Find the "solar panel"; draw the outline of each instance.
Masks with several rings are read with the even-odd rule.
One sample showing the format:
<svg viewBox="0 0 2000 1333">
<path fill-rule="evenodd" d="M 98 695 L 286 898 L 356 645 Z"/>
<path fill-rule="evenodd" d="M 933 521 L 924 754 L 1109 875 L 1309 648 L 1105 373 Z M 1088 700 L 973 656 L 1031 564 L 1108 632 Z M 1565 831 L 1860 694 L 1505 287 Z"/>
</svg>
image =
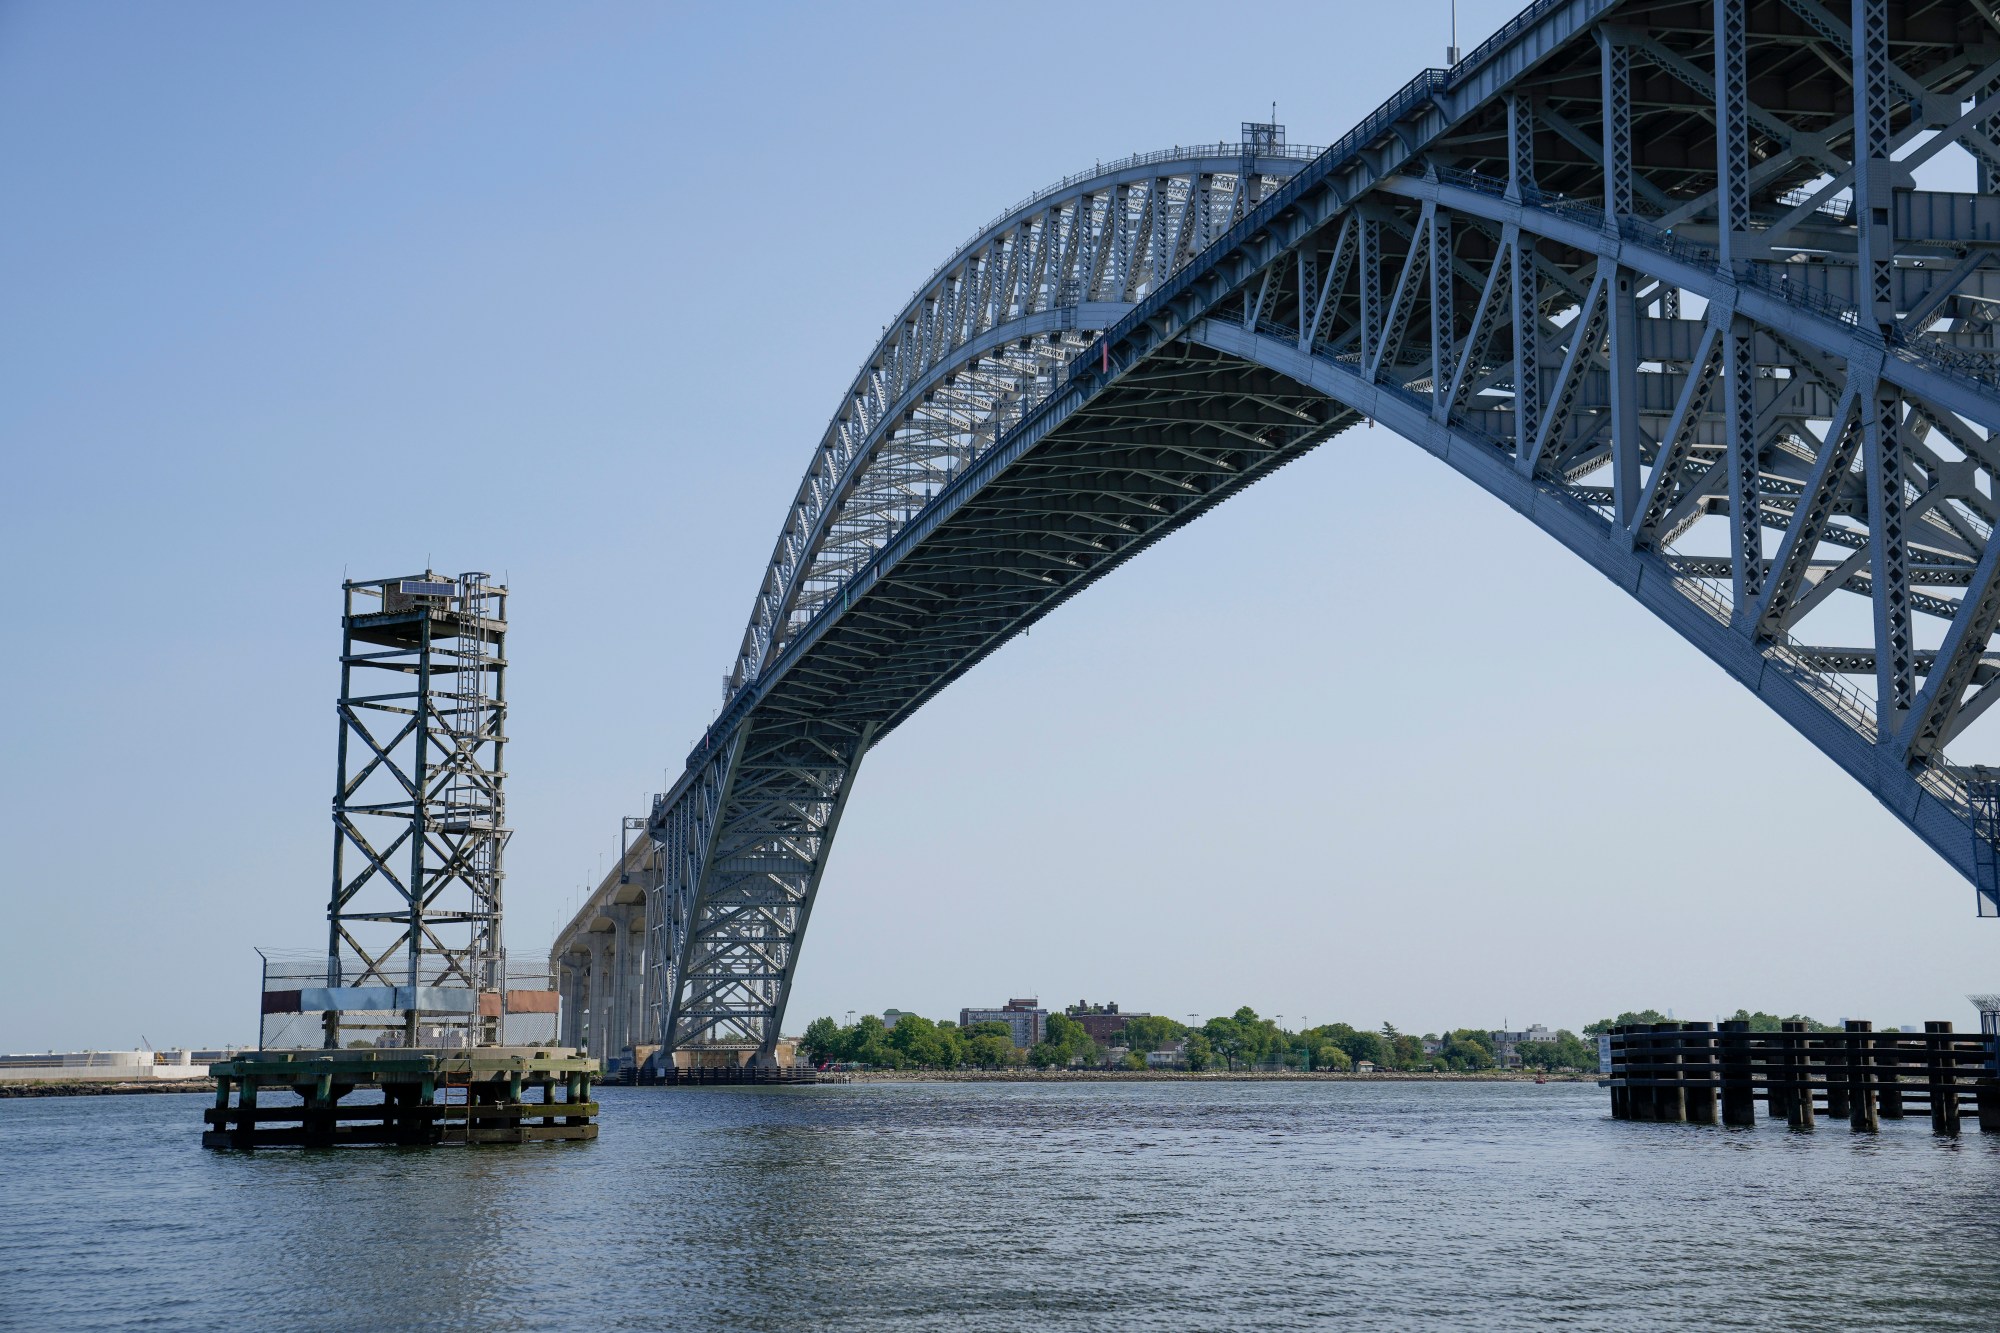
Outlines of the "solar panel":
<svg viewBox="0 0 2000 1333">
<path fill-rule="evenodd" d="M 449 597 L 456 591 L 455 584 L 450 582 L 437 582 L 421 580 L 405 579 L 400 582 L 398 590 L 402 593 L 412 595 Z"/>
</svg>

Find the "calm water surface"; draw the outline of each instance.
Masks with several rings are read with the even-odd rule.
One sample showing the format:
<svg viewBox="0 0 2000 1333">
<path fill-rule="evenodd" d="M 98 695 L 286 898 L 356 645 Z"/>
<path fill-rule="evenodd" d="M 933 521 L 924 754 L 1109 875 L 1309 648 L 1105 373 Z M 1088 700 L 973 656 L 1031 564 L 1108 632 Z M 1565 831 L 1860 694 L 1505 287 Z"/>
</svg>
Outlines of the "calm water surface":
<svg viewBox="0 0 2000 1333">
<path fill-rule="evenodd" d="M 494 1149 L 205 1152 L 196 1146 L 204 1097 L 180 1095 L 0 1101 L 0 1325 L 36 1329 L 241 1326 L 305 1329 L 451 1328 L 1030 1329 L 1175 1328 L 2000 1328 L 2000 1135 L 1933 1140 L 1926 1119 L 1893 1123 L 1875 1138 L 1824 1127 L 1814 1134 L 1614 1123 L 1590 1084 L 881 1084 L 783 1089 L 605 1089 L 601 1141 Z"/>
</svg>

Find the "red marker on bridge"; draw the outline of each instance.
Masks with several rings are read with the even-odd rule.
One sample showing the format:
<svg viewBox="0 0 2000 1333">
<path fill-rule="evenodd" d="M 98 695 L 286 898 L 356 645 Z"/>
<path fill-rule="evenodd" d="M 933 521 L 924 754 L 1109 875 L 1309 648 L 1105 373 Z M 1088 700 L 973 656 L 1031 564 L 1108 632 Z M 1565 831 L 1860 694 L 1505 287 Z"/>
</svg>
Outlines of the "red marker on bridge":
<svg viewBox="0 0 2000 1333">
<path fill-rule="evenodd" d="M 1108 374 L 1109 368 L 1109 357 L 1108 340 L 1101 340 L 1100 344 L 1101 348 L 1102 360 L 1101 367 L 1103 373 Z"/>
</svg>

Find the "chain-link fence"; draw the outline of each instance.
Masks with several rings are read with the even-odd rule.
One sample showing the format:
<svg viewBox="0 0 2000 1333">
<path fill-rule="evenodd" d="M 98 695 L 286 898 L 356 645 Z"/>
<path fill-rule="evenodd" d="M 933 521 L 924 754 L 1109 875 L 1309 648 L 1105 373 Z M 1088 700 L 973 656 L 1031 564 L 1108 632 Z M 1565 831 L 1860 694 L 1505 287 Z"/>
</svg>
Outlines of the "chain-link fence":
<svg viewBox="0 0 2000 1333">
<path fill-rule="evenodd" d="M 547 964 L 502 964 L 497 985 L 475 991 L 444 960 L 424 959 L 413 987 L 406 964 L 372 969 L 357 957 L 341 958 L 335 971 L 325 956 L 296 951 L 261 950 L 260 1049 L 319 1049 L 327 1043 L 327 1016 L 335 1015 L 337 1044 L 346 1047 L 414 1047 L 450 1049 L 481 1045 L 553 1045 L 558 1031 L 557 993 Z M 415 1042 L 409 1042 L 408 1015 L 413 1008 L 417 1014 Z"/>
</svg>

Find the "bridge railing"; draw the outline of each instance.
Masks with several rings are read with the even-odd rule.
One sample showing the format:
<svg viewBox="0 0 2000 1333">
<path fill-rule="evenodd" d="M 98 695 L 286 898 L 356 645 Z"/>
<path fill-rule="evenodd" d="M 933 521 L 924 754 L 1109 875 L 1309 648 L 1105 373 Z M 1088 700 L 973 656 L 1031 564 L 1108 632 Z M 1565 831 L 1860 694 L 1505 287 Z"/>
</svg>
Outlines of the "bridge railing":
<svg viewBox="0 0 2000 1333">
<path fill-rule="evenodd" d="M 1307 168 L 1300 171 L 1210 246 L 1208 253 L 1225 254 L 1265 226 L 1268 217 L 1294 204 L 1303 190 L 1355 156 L 1386 129 L 1449 84 L 1449 71 L 1432 67 L 1419 73 L 1342 138 L 1319 154 Z M 1072 381 L 1088 373 L 1100 358 L 1100 344 L 1119 340 L 1152 308 L 1184 291 L 1200 264 L 1185 264 L 1133 311 L 1087 349 L 1070 360 L 1066 378 Z"/>
<path fill-rule="evenodd" d="M 1449 73 L 1454 76 L 1454 83 L 1461 71 L 1470 72 L 1536 24 L 1547 14 L 1565 4 L 1569 0 L 1535 0 L 1452 66 Z"/>
</svg>

